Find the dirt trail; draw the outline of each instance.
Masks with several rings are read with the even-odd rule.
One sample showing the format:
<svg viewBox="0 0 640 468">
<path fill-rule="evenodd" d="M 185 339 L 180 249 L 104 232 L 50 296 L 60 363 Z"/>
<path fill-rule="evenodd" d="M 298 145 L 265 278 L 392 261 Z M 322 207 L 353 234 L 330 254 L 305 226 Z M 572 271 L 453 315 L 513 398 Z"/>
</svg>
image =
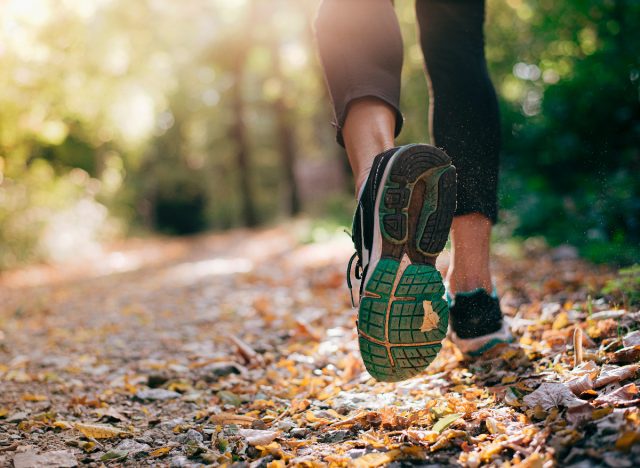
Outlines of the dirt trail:
<svg viewBox="0 0 640 468">
<path fill-rule="evenodd" d="M 365 372 L 359 360 L 344 271 L 351 249 L 347 236 L 332 236 L 320 243 L 300 244 L 301 223 L 256 232 L 240 231 L 181 239 L 151 239 L 126 242 L 90 259 L 55 267 L 33 267 L 4 274 L 0 279 L 0 466 L 70 466 L 92 464 L 198 466 L 249 462 L 254 466 L 349 466 L 378 466 L 395 463 L 476 465 L 509 461 L 535 466 L 555 464 L 640 466 L 638 390 L 635 384 L 640 338 L 636 332 L 639 313 L 615 310 L 604 300 L 593 300 L 611 272 L 581 262 L 568 250 L 549 251 L 537 244 L 496 246 L 496 277 L 504 311 L 511 317 L 518 342 L 477 363 L 465 363 L 450 343 L 425 375 L 400 384 L 375 383 Z M 575 365 L 574 336 L 583 335 L 582 365 Z"/>
</svg>

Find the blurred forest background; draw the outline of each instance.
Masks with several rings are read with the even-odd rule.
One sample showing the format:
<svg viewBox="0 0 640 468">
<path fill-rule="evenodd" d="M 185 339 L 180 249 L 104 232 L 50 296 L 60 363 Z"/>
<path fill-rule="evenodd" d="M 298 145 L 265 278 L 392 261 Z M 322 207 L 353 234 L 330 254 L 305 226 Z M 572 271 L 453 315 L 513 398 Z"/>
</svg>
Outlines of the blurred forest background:
<svg viewBox="0 0 640 468">
<path fill-rule="evenodd" d="M 347 225 L 354 204 L 346 157 L 334 141 L 331 110 L 315 50 L 312 25 L 318 0 L 0 0 L 0 270 L 33 260 L 54 260 L 77 256 L 119 236 L 157 232 L 177 234 L 262 224 L 300 213 Z M 570 243 L 592 260 L 628 263 L 640 260 L 640 4 L 633 0 L 488 0 L 487 56 L 502 108 L 504 143 L 501 195 L 501 236 L 544 236 L 551 245 Z M 427 94 L 421 53 L 416 38 L 413 0 L 395 1 L 405 40 L 403 108 L 407 121 L 400 142 L 427 141 Z"/>
</svg>

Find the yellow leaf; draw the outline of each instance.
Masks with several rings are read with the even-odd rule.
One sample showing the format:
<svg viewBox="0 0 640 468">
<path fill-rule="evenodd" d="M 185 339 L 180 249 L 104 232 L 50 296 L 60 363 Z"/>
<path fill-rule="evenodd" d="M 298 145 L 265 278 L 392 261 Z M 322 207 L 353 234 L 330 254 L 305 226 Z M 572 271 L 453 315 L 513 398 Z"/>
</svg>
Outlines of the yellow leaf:
<svg viewBox="0 0 640 468">
<path fill-rule="evenodd" d="M 82 450 L 87 453 L 90 453 L 94 451 L 96 447 L 96 443 L 91 441 L 86 441 L 88 442 L 81 442 L 79 445 Z"/>
<path fill-rule="evenodd" d="M 52 425 L 53 427 L 65 430 L 73 429 L 73 425 L 66 421 L 60 420 L 59 421 L 55 421 Z"/>
<path fill-rule="evenodd" d="M 282 460 L 273 460 L 267 464 L 267 468 L 284 468 L 286 465 L 284 461 Z"/>
<path fill-rule="evenodd" d="M 627 452 L 630 450 L 631 446 L 640 441 L 640 433 L 632 431 L 626 431 L 618 438 L 615 445 L 616 449 Z"/>
<path fill-rule="evenodd" d="M 177 392 L 181 393 L 185 393 L 191 390 L 192 386 L 189 384 L 185 382 L 179 381 L 175 381 L 170 383 L 167 387 L 168 390 Z"/>
<path fill-rule="evenodd" d="M 592 412 L 592 418 L 593 420 L 597 420 L 602 418 L 613 412 L 613 408 L 611 407 L 606 407 L 598 409 L 597 409 Z"/>
<path fill-rule="evenodd" d="M 563 311 L 563 312 L 559 313 L 555 320 L 554 321 L 552 327 L 555 330 L 559 330 L 564 328 L 568 325 L 570 324 L 569 318 L 567 313 Z"/>
<path fill-rule="evenodd" d="M 513 375 L 509 375 L 504 377 L 503 376 L 501 383 L 504 384 L 509 384 L 514 382 L 517 380 L 517 376 Z"/>
<path fill-rule="evenodd" d="M 6 417 L 9 412 L 8 408 L 4 407 L 0 407 L 0 418 L 2 418 Z"/>
<path fill-rule="evenodd" d="M 157 458 L 161 457 L 165 455 L 171 451 L 172 447 L 166 446 L 165 447 L 161 447 L 150 452 L 149 456 L 152 458 Z"/>
<path fill-rule="evenodd" d="M 85 437 L 97 439 L 106 439 L 118 437 L 127 434 L 127 432 L 114 427 L 108 425 L 75 423 L 74 425 L 75 429 L 81 432 Z"/>
<path fill-rule="evenodd" d="M 350 466 L 357 468 L 371 468 L 381 466 L 388 463 L 392 462 L 401 452 L 398 450 L 393 450 L 388 452 L 382 453 L 370 453 L 360 457 L 356 459 L 352 462 Z"/>
</svg>

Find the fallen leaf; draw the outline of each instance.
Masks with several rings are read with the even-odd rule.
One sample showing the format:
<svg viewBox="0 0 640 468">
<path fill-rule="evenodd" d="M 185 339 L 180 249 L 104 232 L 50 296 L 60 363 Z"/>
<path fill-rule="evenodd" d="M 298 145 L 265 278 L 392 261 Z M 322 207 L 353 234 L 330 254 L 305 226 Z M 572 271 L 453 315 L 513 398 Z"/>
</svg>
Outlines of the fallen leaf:
<svg viewBox="0 0 640 468">
<path fill-rule="evenodd" d="M 380 466 L 392 462 L 400 453 L 399 449 L 386 452 L 382 453 L 378 452 L 366 454 L 354 460 L 350 465 L 351 467 L 358 468 L 371 468 Z"/>
<path fill-rule="evenodd" d="M 621 367 L 608 365 L 604 365 L 600 373 L 594 383 L 594 388 L 599 388 L 611 383 L 623 381 L 635 377 L 640 365 L 636 364 L 633 364 Z"/>
<path fill-rule="evenodd" d="M 440 419 L 433 425 L 432 429 L 434 432 L 441 433 L 444 429 L 448 428 L 451 424 L 462 416 L 462 414 L 455 413 L 446 416 Z"/>
<path fill-rule="evenodd" d="M 234 424 L 240 426 L 251 426 L 254 421 L 256 421 L 256 418 L 244 415 L 238 415 L 230 413 L 221 413 L 219 414 L 215 414 L 210 416 L 209 421 L 214 424 L 227 425 Z"/>
<path fill-rule="evenodd" d="M 112 426 L 99 424 L 93 424 L 75 423 L 74 428 L 82 433 L 85 437 L 89 438 L 98 439 L 106 439 L 118 437 L 128 434 L 127 432 Z"/>
<path fill-rule="evenodd" d="M 612 363 L 619 363 L 623 364 L 632 363 L 640 361 L 640 345 L 636 345 L 634 346 L 626 347 L 619 350 L 612 354 L 611 359 L 610 359 Z"/>
<path fill-rule="evenodd" d="M 640 330 L 636 330 L 625 335 L 622 339 L 623 342 L 623 346 L 628 347 L 632 347 L 638 345 L 640 345 Z"/>
<path fill-rule="evenodd" d="M 608 404 L 615 406 L 626 406 L 640 403 L 640 398 L 637 398 L 639 392 L 636 384 L 630 383 L 609 393 L 599 397 L 594 400 L 594 403 L 599 405 Z"/>
<path fill-rule="evenodd" d="M 544 411 L 554 407 L 564 406 L 569 407 L 583 405 L 585 402 L 576 397 L 565 384 L 557 383 L 542 383 L 538 389 L 523 398 L 524 403 L 532 409 L 537 405 L 541 406 Z"/>
<path fill-rule="evenodd" d="M 130 420 L 125 416 L 113 408 L 109 407 L 110 408 L 100 408 L 95 411 L 99 418 L 110 418 L 119 421 L 126 422 Z"/>
<path fill-rule="evenodd" d="M 22 400 L 32 402 L 36 402 L 45 401 L 49 399 L 46 395 L 36 394 L 27 393 L 27 394 L 22 395 Z"/>
<path fill-rule="evenodd" d="M 589 374 L 586 374 L 581 376 L 565 382 L 565 384 L 571 391 L 571 392 L 577 396 L 581 395 L 584 392 L 590 390 L 594 388 L 594 384 L 593 380 Z"/>
<path fill-rule="evenodd" d="M 427 444 L 431 444 L 437 440 L 439 433 L 435 431 L 431 430 L 422 430 L 408 429 L 402 432 L 411 439 L 416 442 Z"/>
<path fill-rule="evenodd" d="M 621 451 L 628 452 L 634 444 L 640 442 L 640 433 L 633 431 L 626 431 L 618 438 L 615 444 L 616 449 Z"/>
<path fill-rule="evenodd" d="M 165 455 L 171 451 L 173 447 L 167 446 L 163 447 L 161 447 L 150 452 L 149 456 L 152 458 L 157 458 L 161 457 Z"/>
<path fill-rule="evenodd" d="M 246 429 L 240 429 L 239 434 L 245 438 L 250 445 L 255 446 L 263 445 L 268 445 L 277 438 L 280 433 L 277 431 L 264 430 Z"/>
<path fill-rule="evenodd" d="M 52 425 L 53 427 L 65 430 L 73 429 L 73 424 L 69 423 L 70 422 L 59 420 L 61 421 L 55 421 Z"/>
<path fill-rule="evenodd" d="M 438 326 L 440 318 L 438 314 L 434 312 L 431 301 L 426 301 L 426 299 L 423 303 L 423 307 L 424 313 L 423 322 L 420 328 L 420 332 L 426 332 L 434 329 Z"/>
</svg>

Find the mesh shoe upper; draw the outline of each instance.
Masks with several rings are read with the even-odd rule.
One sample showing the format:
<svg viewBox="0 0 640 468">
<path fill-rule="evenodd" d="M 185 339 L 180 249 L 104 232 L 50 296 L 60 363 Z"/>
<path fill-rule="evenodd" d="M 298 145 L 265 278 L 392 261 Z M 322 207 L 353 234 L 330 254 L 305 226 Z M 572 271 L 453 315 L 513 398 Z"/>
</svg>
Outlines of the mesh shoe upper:
<svg viewBox="0 0 640 468">
<path fill-rule="evenodd" d="M 362 279 L 360 286 L 360 293 L 362 290 L 373 245 L 374 219 L 377 193 L 383 178 L 386 166 L 393 155 L 399 148 L 396 147 L 377 155 L 374 159 L 368 178 L 360 195 L 354 216 L 352 228 L 352 240 L 356 251 L 349 264 L 347 274 L 347 282 L 350 289 L 352 288 L 350 278 L 353 260 L 357 258 L 355 275 L 357 279 Z"/>
</svg>

